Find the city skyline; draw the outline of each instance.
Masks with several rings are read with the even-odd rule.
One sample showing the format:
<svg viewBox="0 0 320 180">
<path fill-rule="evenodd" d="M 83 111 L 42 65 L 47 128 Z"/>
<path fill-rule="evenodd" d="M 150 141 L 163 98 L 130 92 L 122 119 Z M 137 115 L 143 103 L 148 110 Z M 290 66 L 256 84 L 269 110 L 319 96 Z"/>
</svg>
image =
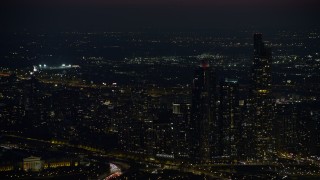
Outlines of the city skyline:
<svg viewBox="0 0 320 180">
<path fill-rule="evenodd" d="M 316 1 L 235 0 L 195 1 L 124 0 L 116 1 L 88 0 L 32 1 L 1 1 L 0 22 L 3 26 L 0 31 L 0 179 L 139 179 L 296 179 L 305 178 L 318 179 L 320 175 L 320 27 Z"/>
</svg>

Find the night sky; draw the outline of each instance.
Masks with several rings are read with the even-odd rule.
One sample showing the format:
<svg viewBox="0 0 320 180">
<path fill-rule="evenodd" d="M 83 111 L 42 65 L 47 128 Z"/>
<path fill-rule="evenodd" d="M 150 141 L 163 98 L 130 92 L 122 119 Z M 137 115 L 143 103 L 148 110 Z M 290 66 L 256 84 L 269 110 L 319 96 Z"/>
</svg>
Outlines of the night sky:
<svg viewBox="0 0 320 180">
<path fill-rule="evenodd" d="M 220 5 L 237 6 L 241 4 L 258 6 L 263 4 L 264 5 L 276 6 L 281 5 L 289 6 L 294 5 L 312 5 L 317 3 L 317 0 L 280 0 L 282 1 L 276 0 L 133 0 L 76 0 L 29 0 L 25 1 L 17 0 L 5 0 L 0 3 L 5 4 L 17 5 L 26 4 L 35 4 L 39 5 L 48 4 L 52 5 L 53 4 L 65 4 L 63 5 L 69 4 L 74 5 L 78 4 L 105 5 L 119 5 L 123 6 L 138 5 L 142 6 L 147 5 L 158 5 L 163 4 L 168 5 L 177 4 L 181 5 L 184 4 L 188 4 L 193 6 L 210 5 Z"/>
<path fill-rule="evenodd" d="M 124 30 L 149 28 L 162 29 L 160 28 L 179 29 L 187 29 L 227 27 L 251 26 L 275 28 L 279 26 L 292 26 L 299 27 L 319 25 L 317 18 L 320 14 L 317 10 L 319 3 L 315 0 L 213 0 L 113 0 L 30 0 L 21 2 L 20 0 L 1 1 L 1 23 L 4 25 L 1 31 L 10 31 L 23 28 L 36 29 L 38 30 L 79 29 Z"/>
</svg>

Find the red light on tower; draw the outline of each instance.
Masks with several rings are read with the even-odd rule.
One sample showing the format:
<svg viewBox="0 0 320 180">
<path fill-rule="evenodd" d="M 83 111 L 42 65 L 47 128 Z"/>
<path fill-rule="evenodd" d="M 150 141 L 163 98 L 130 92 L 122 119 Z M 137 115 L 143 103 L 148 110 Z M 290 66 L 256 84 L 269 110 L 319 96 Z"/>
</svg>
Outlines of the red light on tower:
<svg viewBox="0 0 320 180">
<path fill-rule="evenodd" d="M 202 60 L 204 61 L 201 61 L 200 67 L 204 69 L 206 69 L 210 67 L 208 61 L 206 60 Z"/>
</svg>

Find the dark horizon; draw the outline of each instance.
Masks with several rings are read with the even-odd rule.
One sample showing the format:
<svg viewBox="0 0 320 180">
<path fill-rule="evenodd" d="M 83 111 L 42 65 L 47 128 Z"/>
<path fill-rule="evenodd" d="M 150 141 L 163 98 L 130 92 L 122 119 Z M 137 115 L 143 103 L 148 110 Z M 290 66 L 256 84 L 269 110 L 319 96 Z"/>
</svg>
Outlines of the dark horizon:
<svg viewBox="0 0 320 180">
<path fill-rule="evenodd" d="M 65 29 L 110 31 L 114 30 L 125 31 L 147 29 L 160 30 L 165 29 L 182 31 L 189 30 L 224 28 L 234 29 L 244 27 L 257 27 L 257 30 L 265 28 L 277 29 L 284 28 L 300 28 L 319 27 L 320 24 L 317 18 L 320 14 L 317 10 L 318 4 L 316 1 L 295 1 L 276 3 L 276 1 L 251 1 L 247 0 L 243 1 L 217 1 L 211 2 L 207 1 L 195 2 L 191 0 L 183 3 L 179 1 L 172 2 L 164 1 L 153 1 L 149 3 L 144 1 L 140 1 L 133 3 L 129 3 L 126 1 L 115 2 L 117 1 L 95 1 L 91 2 L 83 0 L 77 3 L 71 0 L 58 2 L 48 1 L 40 2 L 36 1 L 20 2 L 2 2 L 1 15 L 0 23 L 3 24 L 1 31 L 10 31 L 19 30 L 24 28 L 36 30 L 42 29 L 44 31 L 57 31 Z"/>
</svg>

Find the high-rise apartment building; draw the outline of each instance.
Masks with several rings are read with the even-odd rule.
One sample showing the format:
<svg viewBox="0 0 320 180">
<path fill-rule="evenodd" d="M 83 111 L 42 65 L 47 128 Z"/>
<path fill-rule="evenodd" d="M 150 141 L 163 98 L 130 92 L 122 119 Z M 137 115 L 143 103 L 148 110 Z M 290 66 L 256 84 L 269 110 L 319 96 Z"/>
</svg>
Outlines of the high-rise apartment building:
<svg viewBox="0 0 320 180">
<path fill-rule="evenodd" d="M 271 72 L 272 58 L 271 49 L 266 46 L 262 39 L 262 34 L 254 34 L 254 52 L 252 70 L 252 83 L 251 96 L 253 112 L 252 117 L 254 139 L 255 151 L 255 157 L 257 161 L 262 162 L 267 162 L 271 160 L 274 155 L 275 151 L 275 147 L 274 130 L 273 128 L 274 122 L 273 104 L 271 96 L 271 80 L 272 82 Z"/>
<path fill-rule="evenodd" d="M 216 154 L 219 147 L 216 143 L 218 138 L 216 135 L 217 131 L 215 129 L 216 126 L 215 107 L 216 96 L 215 89 L 216 88 L 214 71 L 207 61 L 202 61 L 199 67 L 197 67 L 194 74 L 192 92 L 192 107 L 191 109 L 192 119 L 189 126 L 190 127 L 189 131 L 193 136 L 191 145 L 192 151 L 197 159 L 205 160 L 210 160 L 212 154 Z"/>
<path fill-rule="evenodd" d="M 221 135 L 222 155 L 227 156 L 234 160 L 237 159 L 238 155 L 239 144 L 241 140 L 240 132 L 241 128 L 239 102 L 239 85 L 237 80 L 230 79 L 226 79 L 220 83 L 220 94 L 219 115 L 219 119 L 221 126 Z"/>
</svg>

